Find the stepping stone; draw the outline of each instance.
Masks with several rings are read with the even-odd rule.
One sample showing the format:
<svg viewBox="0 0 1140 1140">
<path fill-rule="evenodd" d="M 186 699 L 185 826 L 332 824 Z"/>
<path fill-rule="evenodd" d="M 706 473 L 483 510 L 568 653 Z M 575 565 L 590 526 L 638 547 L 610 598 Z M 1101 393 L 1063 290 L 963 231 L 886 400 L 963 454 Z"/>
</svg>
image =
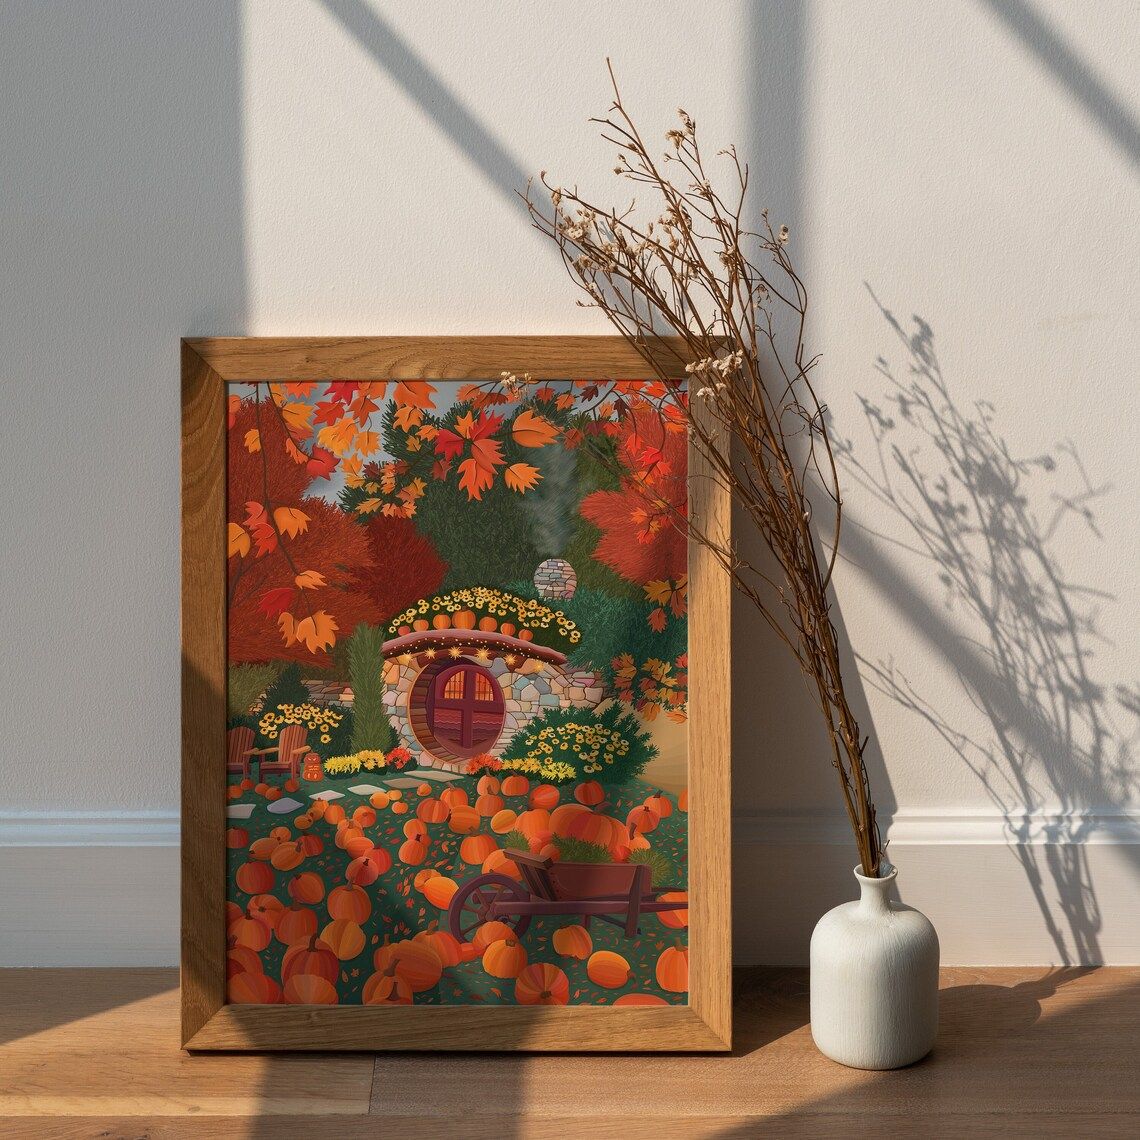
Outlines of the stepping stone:
<svg viewBox="0 0 1140 1140">
<path fill-rule="evenodd" d="M 352 786 L 348 788 L 348 792 L 361 796 L 366 796 L 385 790 L 381 787 L 376 785 L 364 783 Z"/>
<path fill-rule="evenodd" d="M 328 801 L 344 798 L 343 793 L 331 790 L 327 790 L 317 793 L 312 794 L 308 797 L 312 800 L 322 799 Z"/>
<path fill-rule="evenodd" d="M 400 789 L 413 789 L 419 786 L 422 780 L 405 776 L 394 778 L 384 781 L 390 787 Z"/>
<path fill-rule="evenodd" d="M 414 777 L 419 781 L 431 781 L 448 782 L 463 778 L 460 774 L 429 769 L 427 770 L 414 770 L 403 773 L 405 776 Z"/>
<path fill-rule="evenodd" d="M 283 814 L 291 812 L 304 806 L 302 802 L 289 797 L 283 797 L 283 798 L 270 802 L 267 809 L 270 813 L 277 814 Z"/>
<path fill-rule="evenodd" d="M 253 812 L 255 805 L 251 804 L 236 804 L 227 806 L 226 811 L 227 818 L 232 819 L 249 819 Z"/>
</svg>

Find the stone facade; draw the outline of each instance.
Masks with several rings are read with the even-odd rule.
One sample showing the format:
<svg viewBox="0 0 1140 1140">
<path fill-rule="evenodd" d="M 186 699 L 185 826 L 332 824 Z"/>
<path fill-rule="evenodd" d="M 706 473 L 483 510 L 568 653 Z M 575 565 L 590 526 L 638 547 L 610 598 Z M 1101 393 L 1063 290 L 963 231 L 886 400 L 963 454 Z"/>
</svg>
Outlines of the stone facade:
<svg viewBox="0 0 1140 1140">
<path fill-rule="evenodd" d="M 536 590 L 540 597 L 547 600 L 568 600 L 573 597 L 577 586 L 576 572 L 570 563 L 560 558 L 552 558 L 541 563 L 537 568 L 533 579 Z"/>
</svg>

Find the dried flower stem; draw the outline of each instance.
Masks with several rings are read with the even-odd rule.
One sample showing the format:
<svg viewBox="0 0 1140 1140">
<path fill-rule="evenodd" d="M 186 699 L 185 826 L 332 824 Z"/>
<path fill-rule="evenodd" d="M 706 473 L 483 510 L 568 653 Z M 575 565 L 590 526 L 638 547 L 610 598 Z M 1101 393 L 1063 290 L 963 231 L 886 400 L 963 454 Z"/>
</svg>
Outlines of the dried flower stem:
<svg viewBox="0 0 1140 1140">
<path fill-rule="evenodd" d="M 536 200 L 529 185 L 524 197 L 535 228 L 557 244 L 570 277 L 589 299 L 577 303 L 600 309 L 621 335 L 640 352 L 659 380 L 658 411 L 680 408 L 691 440 L 708 464 L 713 479 L 745 514 L 774 558 L 775 570 L 742 553 L 736 543 L 708 531 L 699 517 L 678 514 L 676 523 L 712 554 L 798 662 L 821 711 L 864 874 L 877 876 L 882 852 L 864 759 L 866 743 L 845 692 L 837 633 L 830 616 L 830 584 L 838 550 L 843 504 L 823 406 L 809 376 L 818 360 L 807 356 L 804 335 L 809 296 L 787 253 L 788 228 L 773 229 L 765 210 L 759 231 L 747 230 L 744 217 L 749 172 L 732 147 L 719 153 L 728 160 L 734 190 L 727 201 L 707 175 L 693 119 L 680 109 L 681 127 L 665 134 L 669 149 L 659 161 L 653 157 L 624 106 L 615 80 L 614 103 L 600 123 L 603 137 L 619 149 L 615 173 L 646 188 L 660 204 L 658 217 L 645 220 L 634 201 L 623 210 L 601 208 L 540 176 L 550 202 Z M 831 542 L 821 547 L 813 525 L 813 493 L 827 502 L 831 520 Z M 603 397 L 621 402 L 622 382 L 612 381 Z M 667 164 L 679 172 L 674 180 L 664 173 Z M 682 363 L 689 381 L 675 379 Z"/>
</svg>

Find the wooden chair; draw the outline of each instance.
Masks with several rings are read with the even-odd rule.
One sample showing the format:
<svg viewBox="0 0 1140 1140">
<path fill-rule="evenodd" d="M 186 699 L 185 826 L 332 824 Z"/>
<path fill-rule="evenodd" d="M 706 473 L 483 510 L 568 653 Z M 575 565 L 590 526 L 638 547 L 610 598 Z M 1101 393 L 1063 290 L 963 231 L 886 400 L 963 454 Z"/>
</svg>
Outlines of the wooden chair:
<svg viewBox="0 0 1140 1140">
<path fill-rule="evenodd" d="M 227 774 L 240 774 L 244 780 L 250 777 L 250 757 L 253 752 L 254 736 L 253 730 L 247 726 L 239 726 L 229 730 L 227 734 L 227 761 L 226 770 Z"/>
<path fill-rule="evenodd" d="M 297 780 L 301 758 L 308 750 L 306 729 L 303 725 L 289 724 L 280 729 L 277 745 L 271 748 L 253 750 L 250 755 L 259 757 L 259 775 L 263 778 L 267 775 L 289 773 L 291 779 Z M 274 755 L 278 756 L 275 761 L 267 758 Z"/>
</svg>

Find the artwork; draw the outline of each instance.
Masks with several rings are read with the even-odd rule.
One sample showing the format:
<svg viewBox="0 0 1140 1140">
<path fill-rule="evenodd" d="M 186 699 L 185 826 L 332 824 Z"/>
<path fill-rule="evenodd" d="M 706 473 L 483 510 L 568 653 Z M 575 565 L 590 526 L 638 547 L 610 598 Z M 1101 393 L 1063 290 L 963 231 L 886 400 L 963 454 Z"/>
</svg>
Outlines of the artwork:
<svg viewBox="0 0 1140 1140">
<path fill-rule="evenodd" d="M 687 435 L 676 404 L 686 395 L 657 381 L 538 380 L 509 375 L 484 381 L 293 381 L 230 384 L 227 394 L 227 998 L 233 1004 L 364 1005 L 668 1005 L 688 1002 L 688 679 Z"/>
</svg>

